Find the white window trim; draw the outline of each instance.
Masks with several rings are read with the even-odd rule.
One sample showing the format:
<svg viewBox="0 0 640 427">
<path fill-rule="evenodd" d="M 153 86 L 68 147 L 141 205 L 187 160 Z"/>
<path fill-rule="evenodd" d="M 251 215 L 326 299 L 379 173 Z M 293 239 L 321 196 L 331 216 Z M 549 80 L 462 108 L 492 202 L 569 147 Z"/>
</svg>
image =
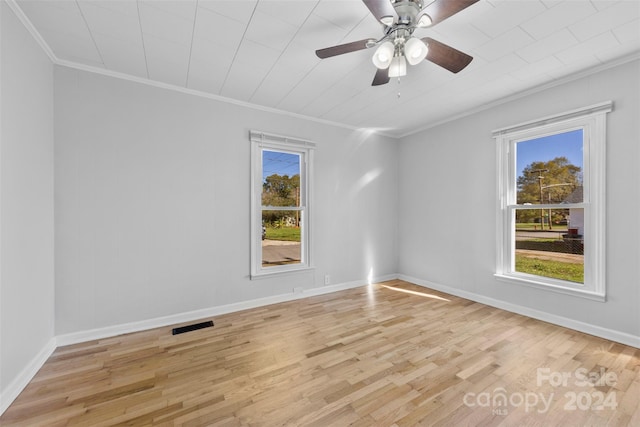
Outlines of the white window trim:
<svg viewBox="0 0 640 427">
<path fill-rule="evenodd" d="M 275 276 L 289 273 L 307 271 L 313 268 L 312 244 L 311 246 L 313 217 L 312 210 L 313 202 L 312 198 L 313 164 L 313 156 L 315 143 L 305 140 L 266 133 L 252 130 L 250 134 L 251 148 L 251 221 L 250 230 L 251 242 L 250 246 L 251 254 L 251 279 L 256 279 Z M 270 149 L 300 154 L 303 161 L 301 165 L 301 205 L 303 209 L 303 224 L 301 236 L 301 263 L 263 268 L 262 263 L 262 245 L 261 241 L 262 225 L 262 149 Z"/>
<path fill-rule="evenodd" d="M 610 101 L 535 120 L 496 130 L 492 134 L 497 143 L 498 210 L 496 226 L 497 233 L 496 270 L 495 276 L 498 280 L 564 294 L 578 296 L 598 301 L 606 301 L 605 266 L 605 190 L 606 140 L 606 114 L 612 111 L 614 104 Z M 581 205 L 573 205 L 585 208 L 585 234 L 589 242 L 585 247 L 585 284 L 578 284 L 514 271 L 515 249 L 514 216 L 515 208 L 522 209 L 524 205 L 516 205 L 516 178 L 514 149 L 516 142 L 552 134 L 566 132 L 575 129 L 583 129 L 585 166 L 584 199 Z M 554 207 L 554 205 L 542 205 L 546 207 Z M 558 204 L 558 208 L 567 207 Z"/>
</svg>

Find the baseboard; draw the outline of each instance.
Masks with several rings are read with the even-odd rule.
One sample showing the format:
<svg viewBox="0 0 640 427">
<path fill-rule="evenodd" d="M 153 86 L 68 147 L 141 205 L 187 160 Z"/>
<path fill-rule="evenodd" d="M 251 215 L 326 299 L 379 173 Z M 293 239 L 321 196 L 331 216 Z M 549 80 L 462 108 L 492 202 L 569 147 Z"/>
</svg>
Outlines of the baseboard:
<svg viewBox="0 0 640 427">
<path fill-rule="evenodd" d="M 547 322 L 627 345 L 638 348 L 640 348 L 640 337 L 634 335 L 621 332 L 545 312 L 492 298 L 466 291 L 401 274 L 397 278 L 427 288 L 439 291 L 487 305 Z"/>
<path fill-rule="evenodd" d="M 51 355 L 57 347 L 56 339 L 54 336 L 42 349 L 8 386 L 0 394 L 0 415 L 2 415 L 5 411 L 24 389 L 29 383 Z"/>
<path fill-rule="evenodd" d="M 0 393 L 0 416 L 6 410 L 28 384 L 58 346 L 68 345 L 166 326 L 263 306 L 341 291 L 367 285 L 369 280 L 360 280 L 338 284 L 308 289 L 298 292 L 267 297 L 152 319 L 62 335 L 52 338 L 39 353 L 7 388 Z M 391 274 L 371 279 L 372 284 L 396 279 L 400 279 L 427 288 L 439 291 L 508 311 L 551 323 L 627 345 L 640 348 L 640 337 L 570 319 L 458 289 L 401 274 Z"/>
<path fill-rule="evenodd" d="M 8 387 L 0 393 L 0 414 L 1 416 L 28 384 L 54 351 L 57 347 L 112 337 L 123 334 L 141 331 L 200 319 L 263 306 L 341 291 L 367 285 L 369 280 L 354 281 L 308 289 L 298 292 L 278 295 L 188 312 L 141 321 L 67 334 L 60 335 L 51 339 L 48 343 Z M 373 282 L 379 282 L 398 279 L 397 273 L 373 278 Z"/>
<path fill-rule="evenodd" d="M 295 292 L 224 305 L 167 316 L 101 328 L 66 334 L 57 336 L 57 346 L 63 346 L 112 337 L 123 334 L 142 331 L 201 319 L 278 303 L 331 293 L 339 291 L 358 287 L 368 284 L 368 280 L 359 280 L 350 282 L 307 289 L 300 292 Z M 374 277 L 373 282 L 392 280 L 398 278 L 397 274 Z"/>
</svg>

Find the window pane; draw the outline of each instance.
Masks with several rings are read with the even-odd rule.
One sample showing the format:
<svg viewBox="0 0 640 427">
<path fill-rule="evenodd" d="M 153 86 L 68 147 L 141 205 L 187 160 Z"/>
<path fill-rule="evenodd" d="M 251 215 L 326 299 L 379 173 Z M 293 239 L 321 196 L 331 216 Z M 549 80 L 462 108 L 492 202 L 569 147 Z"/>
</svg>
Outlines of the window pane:
<svg viewBox="0 0 640 427">
<path fill-rule="evenodd" d="M 538 204 L 579 203 L 583 202 L 583 131 L 581 129 L 572 131 L 518 142 L 516 146 L 517 204 Z"/>
<path fill-rule="evenodd" d="M 302 259 L 301 252 L 301 238 L 302 214 L 299 210 L 289 211 L 262 210 L 262 223 L 263 227 L 262 240 L 262 267 L 301 263 Z"/>
<path fill-rule="evenodd" d="M 284 206 L 299 207 L 301 198 L 300 189 L 300 167 L 301 163 L 299 154 L 277 151 L 263 150 L 262 155 L 262 170 L 263 174 L 262 203 L 263 206 Z"/>
<path fill-rule="evenodd" d="M 516 209 L 515 234 L 515 271 L 535 275 L 584 284 L 584 208 L 569 208 L 567 209 Z"/>
</svg>

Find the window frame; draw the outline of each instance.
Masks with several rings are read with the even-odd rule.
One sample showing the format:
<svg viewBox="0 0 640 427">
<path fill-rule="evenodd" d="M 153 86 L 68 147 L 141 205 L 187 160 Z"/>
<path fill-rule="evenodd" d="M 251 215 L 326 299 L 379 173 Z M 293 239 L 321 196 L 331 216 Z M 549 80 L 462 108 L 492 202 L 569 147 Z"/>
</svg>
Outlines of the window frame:
<svg viewBox="0 0 640 427">
<path fill-rule="evenodd" d="M 554 292 L 582 297 L 598 301 L 606 301 L 605 266 L 605 208 L 606 116 L 613 108 L 613 103 L 609 101 L 602 103 L 496 130 L 491 134 L 497 143 L 497 180 L 498 200 L 496 229 L 497 233 L 496 269 L 495 276 L 498 280 L 513 284 L 523 285 Z M 569 207 L 584 209 L 585 246 L 584 251 L 584 284 L 576 283 L 519 272 L 515 272 L 515 211 L 521 209 L 565 209 Z M 516 143 L 546 136 L 568 132 L 577 129 L 583 129 L 583 202 L 568 204 L 544 204 L 527 206 L 517 204 L 516 161 Z"/>
<path fill-rule="evenodd" d="M 251 271 L 250 278 L 254 279 L 295 272 L 307 271 L 313 268 L 311 243 L 312 204 L 313 155 L 316 143 L 301 139 L 276 135 L 252 130 L 250 134 L 251 148 L 251 220 L 250 231 Z M 262 210 L 299 210 L 302 218 L 301 237 L 301 263 L 266 267 L 262 267 Z M 277 151 L 300 155 L 300 202 L 298 208 L 262 205 L 262 197 L 263 153 L 265 151 Z"/>
</svg>

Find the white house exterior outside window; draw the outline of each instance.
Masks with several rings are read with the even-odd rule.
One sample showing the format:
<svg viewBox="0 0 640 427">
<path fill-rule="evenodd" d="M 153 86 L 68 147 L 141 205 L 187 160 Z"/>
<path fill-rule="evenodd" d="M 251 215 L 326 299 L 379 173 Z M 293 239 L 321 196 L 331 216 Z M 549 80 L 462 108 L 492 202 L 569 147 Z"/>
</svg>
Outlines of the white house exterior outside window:
<svg viewBox="0 0 640 427">
<path fill-rule="evenodd" d="M 605 185 L 606 123 L 607 112 L 612 111 L 612 101 L 599 104 L 493 131 L 497 143 L 498 196 L 496 277 L 511 284 L 522 285 L 604 301 L 606 296 L 605 277 Z"/>
<path fill-rule="evenodd" d="M 311 246 L 310 248 L 312 214 L 311 209 L 311 185 L 313 152 L 315 144 L 309 141 L 254 131 L 250 131 L 251 149 L 251 277 L 256 278 L 296 271 L 311 269 Z"/>
</svg>

